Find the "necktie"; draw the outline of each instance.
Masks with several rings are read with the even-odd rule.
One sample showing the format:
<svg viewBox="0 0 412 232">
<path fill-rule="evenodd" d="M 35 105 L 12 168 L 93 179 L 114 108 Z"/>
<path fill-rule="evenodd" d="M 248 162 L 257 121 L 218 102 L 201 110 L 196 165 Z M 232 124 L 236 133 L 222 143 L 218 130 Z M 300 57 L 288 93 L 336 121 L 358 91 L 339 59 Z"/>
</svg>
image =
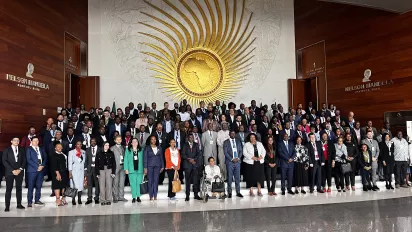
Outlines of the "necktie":
<svg viewBox="0 0 412 232">
<path fill-rule="evenodd" d="M 18 150 L 16 146 L 15 148 L 15 150 L 16 156 L 18 154 Z"/>
<path fill-rule="evenodd" d="M 92 153 L 94 157 L 95 152 L 95 148 L 93 146 L 92 149 Z"/>
<path fill-rule="evenodd" d="M 319 158 L 318 153 L 316 147 L 314 143 L 312 143 L 313 148 L 314 150 L 315 156 L 315 160 L 318 160 Z"/>
<path fill-rule="evenodd" d="M 210 130 L 210 138 L 212 138 L 212 132 Z"/>
<path fill-rule="evenodd" d="M 238 158 L 236 146 L 235 140 L 233 138 L 232 140 L 232 145 L 233 151 L 234 159 Z"/>
<path fill-rule="evenodd" d="M 141 133 L 140 142 L 141 146 L 143 143 L 143 133 Z"/>
<path fill-rule="evenodd" d="M 35 150 L 38 155 L 39 153 L 39 151 L 37 147 L 36 146 Z"/>
<path fill-rule="evenodd" d="M 289 151 L 288 146 L 288 141 L 285 141 L 285 145 L 288 152 Z"/>
</svg>

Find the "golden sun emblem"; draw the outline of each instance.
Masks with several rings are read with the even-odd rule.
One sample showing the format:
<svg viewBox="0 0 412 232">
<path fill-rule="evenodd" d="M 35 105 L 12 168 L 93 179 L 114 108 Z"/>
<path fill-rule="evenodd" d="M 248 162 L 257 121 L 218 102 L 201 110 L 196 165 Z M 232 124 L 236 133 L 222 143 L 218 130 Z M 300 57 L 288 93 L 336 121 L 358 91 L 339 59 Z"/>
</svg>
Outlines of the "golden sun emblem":
<svg viewBox="0 0 412 232">
<path fill-rule="evenodd" d="M 143 51 L 141 52 L 154 59 L 145 61 L 152 65 L 151 70 L 158 73 L 153 77 L 157 78 L 161 89 L 176 100 L 186 99 L 193 104 L 198 105 L 200 101 L 211 102 L 218 100 L 226 100 L 234 96 L 242 85 L 250 69 L 253 49 L 251 47 L 255 39 L 250 39 L 255 28 L 249 29 L 252 13 L 245 24 L 245 0 L 243 0 L 241 6 L 237 5 L 239 1 L 233 0 L 233 6 L 229 7 L 229 0 L 225 0 L 222 5 L 216 0 L 211 1 L 207 0 L 202 4 L 197 0 L 179 0 L 181 5 L 172 4 L 169 0 L 163 0 L 188 26 L 183 25 L 177 18 L 153 4 L 145 0 L 148 5 L 160 13 L 163 18 L 168 19 L 168 21 L 147 13 L 140 12 L 160 24 L 162 28 L 142 22 L 139 23 L 161 34 L 162 37 L 143 32 L 139 33 L 157 41 L 160 46 L 146 42 L 141 43 L 155 50 L 155 53 Z M 238 7 L 242 9 L 239 17 Z M 185 8 L 187 12 L 180 10 Z"/>
</svg>

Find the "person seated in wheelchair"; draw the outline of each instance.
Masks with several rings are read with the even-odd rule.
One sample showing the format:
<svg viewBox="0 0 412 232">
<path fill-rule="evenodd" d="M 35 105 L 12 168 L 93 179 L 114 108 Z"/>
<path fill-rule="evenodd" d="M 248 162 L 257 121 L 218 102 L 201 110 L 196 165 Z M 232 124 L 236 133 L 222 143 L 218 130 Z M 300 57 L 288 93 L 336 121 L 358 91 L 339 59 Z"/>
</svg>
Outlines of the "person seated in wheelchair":
<svg viewBox="0 0 412 232">
<path fill-rule="evenodd" d="M 209 157 L 208 162 L 210 163 L 209 164 L 205 166 L 205 171 L 206 175 L 205 179 L 205 183 L 207 187 L 207 197 L 210 199 L 215 199 L 217 198 L 216 195 L 219 195 L 219 199 L 224 199 L 225 195 L 224 191 L 222 192 L 212 192 L 212 193 L 211 197 L 209 194 L 212 190 L 212 183 L 216 181 L 218 182 L 222 182 L 221 178 L 222 178 L 219 166 L 215 165 L 215 160 L 213 157 Z"/>
</svg>

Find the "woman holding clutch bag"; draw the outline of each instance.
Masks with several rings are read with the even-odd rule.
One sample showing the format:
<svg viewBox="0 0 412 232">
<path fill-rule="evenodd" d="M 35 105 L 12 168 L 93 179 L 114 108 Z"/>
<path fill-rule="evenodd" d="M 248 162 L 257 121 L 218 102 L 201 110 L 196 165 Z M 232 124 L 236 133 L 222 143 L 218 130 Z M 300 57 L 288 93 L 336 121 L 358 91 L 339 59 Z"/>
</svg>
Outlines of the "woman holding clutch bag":
<svg viewBox="0 0 412 232">
<path fill-rule="evenodd" d="M 177 194 L 172 191 L 172 183 L 174 179 L 175 171 L 181 170 L 180 169 L 181 159 L 180 152 L 176 147 L 176 143 L 175 139 L 170 139 L 170 147 L 166 149 L 165 154 L 166 165 L 165 169 L 166 169 L 169 181 L 168 190 L 168 196 L 171 201 L 175 201 L 176 199 L 175 195 Z"/>
<path fill-rule="evenodd" d="M 144 170 L 143 163 L 143 152 L 139 145 L 138 139 L 134 137 L 126 150 L 125 149 L 124 169 L 126 174 L 128 175 L 133 198 L 132 203 L 141 202 L 140 197 L 141 196 L 140 191 L 140 184 L 142 183 Z"/>
<path fill-rule="evenodd" d="M 78 204 L 82 204 L 81 197 L 84 186 L 84 175 L 85 177 L 84 171 L 85 165 L 84 167 L 85 161 L 85 151 L 81 149 L 82 147 L 82 142 L 77 140 L 75 148 L 76 149 L 69 151 L 68 162 L 69 178 L 71 179 L 70 183 L 70 187 L 73 188 L 77 189 L 78 193 Z M 72 205 L 76 205 L 75 197 L 73 197 L 72 200 Z"/>
</svg>

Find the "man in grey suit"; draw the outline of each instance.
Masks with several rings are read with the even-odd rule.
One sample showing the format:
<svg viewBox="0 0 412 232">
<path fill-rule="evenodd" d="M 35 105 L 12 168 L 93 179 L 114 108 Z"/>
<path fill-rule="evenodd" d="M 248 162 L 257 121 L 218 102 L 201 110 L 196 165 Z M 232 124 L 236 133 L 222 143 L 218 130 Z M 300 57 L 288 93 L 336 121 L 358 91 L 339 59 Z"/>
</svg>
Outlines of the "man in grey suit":
<svg viewBox="0 0 412 232">
<path fill-rule="evenodd" d="M 145 146 L 148 144 L 146 144 L 147 142 L 148 137 L 149 139 L 150 134 L 146 132 L 145 131 L 145 126 L 143 125 L 141 125 L 139 129 L 139 133 L 136 134 L 137 137 L 136 137 L 139 141 L 140 146 L 144 151 Z"/>
<path fill-rule="evenodd" d="M 244 145 L 247 141 L 246 142 L 248 135 L 248 134 L 249 133 L 245 132 L 245 127 L 243 124 L 239 126 L 239 131 L 236 135 L 236 139 L 240 141 L 242 145 L 242 149 Z"/>
<path fill-rule="evenodd" d="M 121 144 L 122 140 L 121 136 L 116 136 L 114 140 L 115 140 L 116 145 L 113 146 L 109 149 L 114 153 L 116 164 L 116 171 L 113 183 L 113 202 L 116 203 L 119 201 L 123 201 L 125 202 L 127 201 L 124 197 L 125 173 L 124 168 L 124 156 L 125 152 L 124 148 Z"/>
<path fill-rule="evenodd" d="M 86 204 L 87 205 L 92 203 L 93 187 L 93 183 L 95 187 L 95 196 L 94 198 L 95 204 L 99 204 L 99 194 L 100 196 L 99 182 L 96 173 L 95 166 L 95 162 L 96 156 L 101 150 L 101 148 L 97 146 L 96 138 L 92 138 L 90 144 L 91 142 L 91 147 L 90 147 L 86 149 L 85 168 L 87 169 L 88 195 L 88 196 Z"/>
<path fill-rule="evenodd" d="M 233 177 L 235 178 L 236 196 L 239 197 L 244 197 L 240 192 L 240 175 L 241 161 L 243 154 L 243 146 L 241 141 L 235 138 L 236 134 L 234 130 L 231 130 L 229 134 L 230 138 L 225 141 L 223 147 L 226 161 L 225 161 L 227 168 L 228 177 L 227 182 L 228 198 L 232 198 L 232 188 L 231 188 Z"/>
<path fill-rule="evenodd" d="M 377 141 L 373 139 L 373 135 L 372 131 L 368 131 L 366 134 L 366 139 L 362 140 L 362 144 L 366 144 L 368 146 L 368 150 L 372 153 L 372 178 L 373 188 L 371 188 L 375 191 L 380 189 L 376 186 L 377 179 L 378 159 L 380 151 L 378 143 Z"/>
<path fill-rule="evenodd" d="M 369 120 L 366 127 L 361 128 L 361 135 L 362 139 L 366 139 L 367 137 L 367 133 L 370 129 L 372 132 L 372 138 L 376 140 L 377 140 L 377 136 L 379 135 L 376 128 L 372 126 L 372 121 Z"/>
<path fill-rule="evenodd" d="M 210 122 L 208 125 L 208 130 L 203 133 L 201 137 L 203 152 L 204 164 L 207 164 L 208 162 L 208 158 L 210 157 L 214 157 L 215 160 L 217 160 L 217 154 L 218 156 L 217 147 L 217 132 L 213 131 L 213 126 Z"/>
</svg>

